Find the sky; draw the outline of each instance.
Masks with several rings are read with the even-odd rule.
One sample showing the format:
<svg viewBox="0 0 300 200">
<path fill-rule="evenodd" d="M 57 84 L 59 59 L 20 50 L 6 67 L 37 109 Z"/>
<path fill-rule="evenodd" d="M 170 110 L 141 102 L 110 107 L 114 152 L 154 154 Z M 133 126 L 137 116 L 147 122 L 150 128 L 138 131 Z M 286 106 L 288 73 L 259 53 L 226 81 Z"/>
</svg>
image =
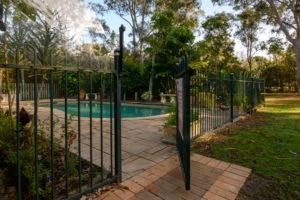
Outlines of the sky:
<svg viewBox="0 0 300 200">
<path fill-rule="evenodd" d="M 118 30 L 121 24 L 123 24 L 127 29 L 128 30 L 127 33 L 129 33 L 130 28 L 126 22 L 114 13 L 112 12 L 105 14 L 103 18 L 105 19 L 110 28 L 116 32 L 118 32 Z M 219 12 L 226 11 L 227 13 L 230 9 L 232 12 L 232 9 L 230 7 L 226 6 L 221 6 L 213 5 L 210 0 L 202 0 L 202 2 L 201 9 L 204 10 L 206 16 L 209 15 L 213 15 Z M 91 0 L 89 1 L 96 2 L 103 2 L 103 0 L 98 1 L 96 0 Z M 130 40 L 130 38 L 126 37 L 125 40 Z M 124 41 L 127 42 L 129 41 Z"/>
<path fill-rule="evenodd" d="M 131 38 L 127 35 L 130 33 L 130 28 L 128 24 L 126 22 L 113 12 L 112 12 L 105 14 L 102 18 L 104 19 L 111 29 L 118 33 L 120 25 L 123 24 L 126 28 L 126 30 L 124 36 L 124 40 L 125 44 L 131 42 Z M 210 0 L 202 0 L 201 5 L 201 9 L 204 11 L 205 15 L 204 17 L 200 18 L 200 23 L 204 20 L 206 16 L 212 16 L 217 13 L 224 12 L 228 12 L 232 13 L 234 12 L 231 7 L 227 6 L 223 6 L 213 5 Z M 241 58 L 245 58 L 246 56 L 246 50 L 245 48 L 238 39 L 235 39 L 235 53 L 237 57 Z M 259 34 L 259 39 L 262 40 L 266 40 L 270 35 L 265 33 L 266 32 L 270 32 L 265 30 L 264 29 L 264 33 Z M 265 52 L 259 51 L 261 52 L 257 52 L 257 55 L 266 56 L 266 52 Z M 195 41 L 200 40 L 203 38 L 203 34 L 201 35 L 196 37 Z M 99 2 L 103 2 L 103 0 L 88 0 L 86 1 Z"/>
</svg>

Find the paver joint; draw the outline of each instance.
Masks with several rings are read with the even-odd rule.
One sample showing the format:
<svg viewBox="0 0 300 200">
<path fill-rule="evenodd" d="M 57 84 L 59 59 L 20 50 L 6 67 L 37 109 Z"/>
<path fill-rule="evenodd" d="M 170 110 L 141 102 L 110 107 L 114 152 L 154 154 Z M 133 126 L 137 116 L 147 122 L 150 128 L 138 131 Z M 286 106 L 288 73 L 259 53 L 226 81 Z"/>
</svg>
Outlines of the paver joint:
<svg viewBox="0 0 300 200">
<path fill-rule="evenodd" d="M 187 192 L 184 188 L 184 185 L 181 173 L 181 169 L 176 155 L 157 164 L 149 168 L 137 175 L 123 182 L 122 185 L 127 187 L 127 191 L 117 189 L 113 191 L 108 191 L 113 195 L 107 195 L 109 194 L 102 195 L 101 199 L 107 200 L 113 197 L 118 197 L 115 199 L 146 200 L 166 200 L 170 199 L 174 200 L 181 199 L 191 200 L 195 199 L 212 200 L 234 200 L 237 196 L 240 190 L 247 178 L 251 173 L 251 169 L 217 160 L 196 154 L 192 154 L 191 159 L 192 174 L 191 181 L 191 190 Z"/>
</svg>

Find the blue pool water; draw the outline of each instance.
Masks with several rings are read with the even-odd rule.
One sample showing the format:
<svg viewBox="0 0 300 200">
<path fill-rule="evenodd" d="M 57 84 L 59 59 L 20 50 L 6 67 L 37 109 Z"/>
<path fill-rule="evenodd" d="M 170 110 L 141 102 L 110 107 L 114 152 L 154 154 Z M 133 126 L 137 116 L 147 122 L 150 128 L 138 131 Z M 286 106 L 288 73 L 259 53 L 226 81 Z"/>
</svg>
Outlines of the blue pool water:
<svg viewBox="0 0 300 200">
<path fill-rule="evenodd" d="M 148 105 L 144 105 L 122 104 L 121 107 L 121 117 L 125 118 L 140 117 L 156 116 L 157 115 L 165 114 L 163 108 L 150 106 Z M 102 108 L 102 113 L 103 118 L 107 118 L 110 117 L 112 111 L 112 117 L 114 114 L 113 105 L 111 105 L 107 103 L 103 103 Z M 80 109 L 81 117 L 89 117 L 90 115 L 90 108 L 89 103 L 81 103 L 80 105 Z M 101 114 L 100 111 L 100 103 L 93 103 L 91 104 L 92 112 L 92 117 L 95 118 L 99 118 Z M 77 103 L 68 103 L 68 114 L 74 115 L 78 116 L 78 107 Z M 54 109 L 59 109 L 57 110 L 65 111 L 65 107 L 63 103 L 57 103 L 59 104 L 54 104 Z M 51 107 L 48 104 L 47 107 Z"/>
</svg>

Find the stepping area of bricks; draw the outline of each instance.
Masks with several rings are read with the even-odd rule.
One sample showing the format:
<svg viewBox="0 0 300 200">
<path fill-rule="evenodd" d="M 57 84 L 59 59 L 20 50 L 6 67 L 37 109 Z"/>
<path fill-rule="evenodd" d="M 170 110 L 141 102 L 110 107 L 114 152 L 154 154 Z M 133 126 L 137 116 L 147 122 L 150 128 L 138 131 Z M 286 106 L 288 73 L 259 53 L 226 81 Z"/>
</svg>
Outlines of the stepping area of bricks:
<svg viewBox="0 0 300 200">
<path fill-rule="evenodd" d="M 197 200 L 201 199 L 206 200 L 232 200 L 236 198 L 241 188 L 250 174 L 251 173 L 251 169 L 210 158 L 197 154 L 193 154 L 191 157 L 191 188 L 188 192 L 185 189 L 184 183 L 180 166 L 177 155 L 168 158 L 138 174 L 122 182 L 120 186 L 113 187 L 100 194 L 99 199 L 108 200 L 178 200 L 184 199 L 189 200 Z"/>
</svg>

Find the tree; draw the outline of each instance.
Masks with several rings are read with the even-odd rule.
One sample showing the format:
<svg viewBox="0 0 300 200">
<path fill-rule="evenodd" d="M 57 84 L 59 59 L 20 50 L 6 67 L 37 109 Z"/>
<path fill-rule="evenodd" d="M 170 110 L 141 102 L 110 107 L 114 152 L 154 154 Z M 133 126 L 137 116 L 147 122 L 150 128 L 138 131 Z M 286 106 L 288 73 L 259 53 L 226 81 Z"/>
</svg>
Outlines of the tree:
<svg viewBox="0 0 300 200">
<path fill-rule="evenodd" d="M 249 7 L 257 12 L 260 12 L 263 20 L 268 24 L 273 25 L 274 28 L 284 34 L 287 40 L 292 44 L 295 49 L 296 55 L 296 64 L 297 74 L 296 72 L 298 83 L 298 88 L 300 85 L 300 0 L 212 0 L 212 2 L 223 4 L 229 3 L 235 6 L 236 9 L 243 9 Z"/>
<path fill-rule="evenodd" d="M 161 89 L 161 92 L 168 92 L 169 90 L 174 91 L 174 76 L 173 71 L 175 67 L 179 57 L 183 55 L 185 52 L 189 52 L 193 41 L 194 37 L 191 26 L 183 20 L 179 20 L 180 18 L 174 10 L 166 8 L 155 12 L 151 19 L 152 23 L 151 29 L 153 30 L 153 33 L 144 40 L 149 44 L 149 48 L 147 48 L 147 51 L 152 57 L 155 56 L 155 61 L 152 65 L 153 69 L 155 72 L 155 77 L 163 82 Z"/>
<path fill-rule="evenodd" d="M 232 67 L 237 61 L 236 57 L 234 55 L 234 42 L 230 38 L 230 28 L 231 26 L 230 21 L 232 16 L 225 13 L 220 13 L 213 16 L 207 17 L 206 21 L 202 25 L 205 32 L 204 35 L 204 40 L 199 43 L 206 51 L 204 60 L 202 60 L 207 62 L 209 67 L 213 67 L 216 72 L 220 73 L 221 70 L 226 68 L 228 69 Z"/>
<path fill-rule="evenodd" d="M 113 11 L 119 16 L 127 23 L 129 24 L 132 30 L 131 34 L 133 38 L 132 44 L 133 46 L 133 54 L 139 56 L 141 63 L 144 63 L 144 42 L 143 38 L 148 33 L 146 28 L 148 25 L 147 20 L 152 11 L 151 10 L 154 0 L 104 0 L 105 5 L 106 5 L 108 10 Z M 100 8 L 98 12 L 103 12 L 105 9 L 100 4 L 94 4 Z M 128 18 L 129 15 L 129 20 Z"/>
<path fill-rule="evenodd" d="M 237 15 L 237 18 L 240 22 L 240 26 L 236 32 L 236 34 L 239 38 L 244 46 L 246 47 L 247 51 L 246 56 L 247 54 L 247 60 L 249 67 L 251 73 L 252 70 L 252 61 L 254 53 L 255 53 L 254 50 L 258 48 L 257 42 L 258 40 L 257 35 L 257 31 L 259 27 L 259 15 L 251 9 L 247 8 L 246 9 L 241 12 L 241 13 Z"/>
<path fill-rule="evenodd" d="M 268 44 L 267 48 L 269 49 L 267 49 L 269 54 L 272 55 L 273 59 L 274 62 L 277 63 L 279 62 L 279 56 L 284 52 L 284 48 L 283 44 L 284 45 L 281 40 L 282 39 L 276 38 L 271 38 L 268 40 Z"/>
</svg>

